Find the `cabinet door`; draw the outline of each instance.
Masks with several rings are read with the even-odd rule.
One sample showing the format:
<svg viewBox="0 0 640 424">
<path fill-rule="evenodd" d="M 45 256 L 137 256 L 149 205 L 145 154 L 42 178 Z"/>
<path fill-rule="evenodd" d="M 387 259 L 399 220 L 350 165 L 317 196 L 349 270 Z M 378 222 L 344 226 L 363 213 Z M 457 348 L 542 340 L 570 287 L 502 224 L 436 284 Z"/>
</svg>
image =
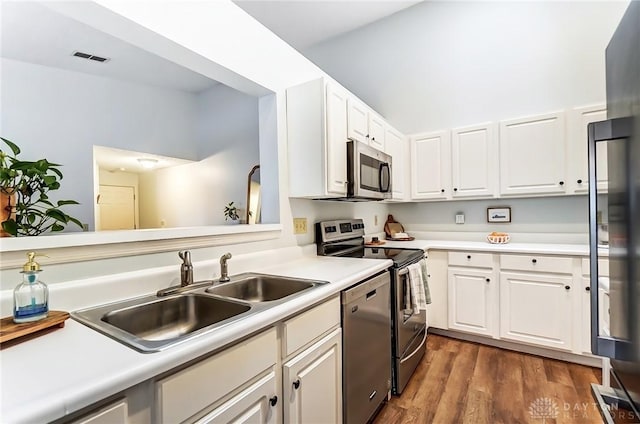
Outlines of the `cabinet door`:
<svg viewBox="0 0 640 424">
<path fill-rule="evenodd" d="M 565 175 L 565 139 L 564 114 L 561 112 L 500 122 L 500 191 L 502 195 L 553 194 L 561 194 L 566 192 Z"/>
<path fill-rule="evenodd" d="M 243 391 L 212 411 L 207 415 L 196 421 L 196 424 L 230 423 L 237 424 L 249 423 L 256 424 L 274 424 L 279 421 L 279 402 L 275 371 L 271 372 Z"/>
<path fill-rule="evenodd" d="M 385 151 L 392 156 L 392 195 L 394 200 L 406 200 L 406 191 L 407 151 L 408 149 L 407 142 L 403 136 L 397 131 L 391 128 L 387 128 L 385 138 Z"/>
<path fill-rule="evenodd" d="M 348 138 L 369 144 L 368 118 L 369 114 L 368 106 L 354 98 L 350 97 L 348 101 Z"/>
<path fill-rule="evenodd" d="M 341 330 L 337 329 L 283 365 L 283 396 L 284 424 L 329 423 L 342 423 L 342 391 Z"/>
<path fill-rule="evenodd" d="M 327 192 L 339 195 L 345 195 L 347 191 L 347 166 L 346 161 L 347 123 L 347 96 L 346 92 L 330 85 L 327 86 L 326 117 L 327 136 L 326 143 L 326 153 L 327 159 L 326 164 Z"/>
<path fill-rule="evenodd" d="M 472 197 L 492 197 L 496 195 L 498 172 L 498 162 L 494 126 L 488 123 L 469 127 L 459 128 L 452 130 L 451 146 L 452 150 L 452 194 L 453 198 Z"/>
<path fill-rule="evenodd" d="M 449 196 L 450 188 L 450 139 L 448 131 L 442 131 L 433 133 L 417 135 L 411 138 L 411 179 L 412 199 L 420 200 L 423 199 L 444 199 Z"/>
<path fill-rule="evenodd" d="M 607 120 L 606 105 L 595 105 L 573 109 L 571 113 L 568 137 L 569 153 L 568 157 L 570 169 L 570 183 L 575 193 L 588 193 L 588 170 L 587 125 L 592 122 Z M 606 143 L 598 143 L 596 152 L 598 176 L 598 192 L 602 193 L 607 191 L 608 187 L 607 180 L 607 154 Z"/>
<path fill-rule="evenodd" d="M 566 350 L 572 350 L 571 336 L 572 332 L 572 292 L 578 288 L 572 288 L 573 277 L 569 276 L 546 274 L 501 272 L 500 277 L 500 334 L 502 338 Z"/>
<path fill-rule="evenodd" d="M 126 398 L 120 400 L 107 406 L 101 408 L 97 411 L 93 412 L 88 415 L 81 418 L 78 420 L 72 422 L 75 424 L 101 424 L 124 423 L 129 422 L 128 417 L 128 406 Z"/>
<path fill-rule="evenodd" d="M 497 284 L 495 280 L 493 271 L 470 268 L 449 268 L 448 275 L 449 303 L 448 301 L 449 328 L 462 331 L 495 337 L 497 333 Z"/>
<path fill-rule="evenodd" d="M 379 150 L 384 151 L 385 149 L 385 134 L 386 124 L 384 120 L 379 116 L 371 112 L 370 111 L 368 121 L 369 141 L 369 145 Z"/>
</svg>

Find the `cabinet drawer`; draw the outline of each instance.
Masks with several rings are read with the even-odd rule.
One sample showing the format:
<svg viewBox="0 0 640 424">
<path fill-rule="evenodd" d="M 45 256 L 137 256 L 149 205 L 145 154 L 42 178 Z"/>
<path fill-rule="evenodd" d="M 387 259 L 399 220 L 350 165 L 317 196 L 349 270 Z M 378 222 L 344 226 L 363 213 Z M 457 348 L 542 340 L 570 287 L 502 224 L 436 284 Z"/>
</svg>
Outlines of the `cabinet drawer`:
<svg viewBox="0 0 640 424">
<path fill-rule="evenodd" d="M 608 259 L 604 258 L 598 258 L 598 270 L 599 276 L 609 276 L 609 263 Z M 590 275 L 590 258 L 583 258 L 581 267 L 582 269 L 582 275 Z"/>
<path fill-rule="evenodd" d="M 297 316 L 284 322 L 283 352 L 283 356 L 287 356 L 301 348 L 332 328 L 340 324 L 340 301 L 339 296 Z"/>
<path fill-rule="evenodd" d="M 536 255 L 508 255 L 504 254 L 500 256 L 500 268 L 503 270 L 507 269 L 511 270 L 526 271 L 560 273 L 571 274 L 573 266 L 573 259 L 569 257 Z"/>
<path fill-rule="evenodd" d="M 453 251 L 449 253 L 449 266 L 463 266 L 487 268 L 493 268 L 493 254 L 488 253 L 470 252 Z"/>
<path fill-rule="evenodd" d="M 254 378 L 262 372 L 276 364 L 277 356 L 277 346 L 276 329 L 271 329 L 227 349 L 190 367 L 161 380 L 156 383 L 156 390 L 158 405 L 159 422 L 172 423 L 182 422 L 215 402 L 230 392 Z"/>
<path fill-rule="evenodd" d="M 124 423 L 128 421 L 128 405 L 126 399 L 122 399 L 89 414 L 78 420 L 72 422 L 72 424 L 99 424 Z"/>
</svg>

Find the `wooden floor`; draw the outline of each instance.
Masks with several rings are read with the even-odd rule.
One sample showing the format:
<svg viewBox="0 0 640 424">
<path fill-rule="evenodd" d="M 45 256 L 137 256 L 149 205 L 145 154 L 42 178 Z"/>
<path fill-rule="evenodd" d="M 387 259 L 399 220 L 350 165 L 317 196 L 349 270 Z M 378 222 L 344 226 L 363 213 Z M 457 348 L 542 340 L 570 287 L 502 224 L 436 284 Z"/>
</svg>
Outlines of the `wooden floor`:
<svg viewBox="0 0 640 424">
<path fill-rule="evenodd" d="M 548 423 L 602 423 L 590 392 L 590 383 L 600 381 L 600 369 L 593 368 L 429 334 L 428 338 L 427 353 L 401 396 L 392 398 L 383 408 L 373 422 L 377 424 L 412 423 L 418 424 L 437 423 Z"/>
</svg>

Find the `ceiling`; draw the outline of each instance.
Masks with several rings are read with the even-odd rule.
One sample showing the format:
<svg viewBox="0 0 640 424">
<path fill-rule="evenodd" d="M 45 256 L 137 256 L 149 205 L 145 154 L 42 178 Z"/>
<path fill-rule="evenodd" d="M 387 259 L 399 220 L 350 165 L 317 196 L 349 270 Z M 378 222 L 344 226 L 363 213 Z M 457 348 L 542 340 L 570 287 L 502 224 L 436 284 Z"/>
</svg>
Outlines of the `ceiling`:
<svg viewBox="0 0 640 424">
<path fill-rule="evenodd" d="M 196 93 L 214 86 L 217 82 L 199 74 L 70 18 L 59 14 L 40 4 L 26 1 L 1 1 L 1 56 L 10 59 L 73 71 L 86 73 L 138 83 L 146 84 Z M 72 56 L 75 51 L 106 57 L 109 61 L 102 63 Z"/>
<path fill-rule="evenodd" d="M 236 4 L 297 50 L 302 51 L 316 44 L 356 29 L 381 19 L 421 2 L 414 0 L 344 0 L 340 1 L 308 0 L 281 1 L 277 0 L 233 0 Z"/>
<path fill-rule="evenodd" d="M 100 168 L 112 172 L 119 172 L 140 173 L 194 162 L 187 160 L 148 153 L 137 152 L 100 146 L 93 146 L 94 159 Z M 151 159 L 156 161 L 151 169 L 144 168 L 139 160 Z"/>
</svg>

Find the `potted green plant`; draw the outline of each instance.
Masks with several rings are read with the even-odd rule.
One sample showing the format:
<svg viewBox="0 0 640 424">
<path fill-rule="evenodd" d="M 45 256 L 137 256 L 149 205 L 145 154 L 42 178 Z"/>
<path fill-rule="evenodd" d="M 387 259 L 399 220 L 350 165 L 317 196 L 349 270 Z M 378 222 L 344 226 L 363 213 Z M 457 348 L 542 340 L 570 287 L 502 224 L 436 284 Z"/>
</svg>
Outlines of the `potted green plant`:
<svg viewBox="0 0 640 424">
<path fill-rule="evenodd" d="M 235 206 L 233 201 L 229 203 L 229 204 L 225 206 L 224 211 L 225 221 L 231 221 L 231 223 L 239 223 L 239 215 L 237 207 Z"/>
<path fill-rule="evenodd" d="M 17 158 L 21 151 L 17 145 L 4 138 L 0 138 L 9 149 L 10 153 L 0 149 L 0 193 L 2 200 L 3 213 L 2 218 L 2 229 L 5 235 L 18 236 L 34 236 L 49 231 L 55 232 L 63 230 L 67 224 L 72 223 L 83 229 L 82 223 L 77 219 L 63 212 L 60 207 L 79 203 L 73 200 L 59 200 L 54 204 L 49 198 L 49 192 L 59 189 L 63 173 L 58 169 L 61 165 L 49 162 L 45 159 L 34 161 L 24 161 Z"/>
</svg>

